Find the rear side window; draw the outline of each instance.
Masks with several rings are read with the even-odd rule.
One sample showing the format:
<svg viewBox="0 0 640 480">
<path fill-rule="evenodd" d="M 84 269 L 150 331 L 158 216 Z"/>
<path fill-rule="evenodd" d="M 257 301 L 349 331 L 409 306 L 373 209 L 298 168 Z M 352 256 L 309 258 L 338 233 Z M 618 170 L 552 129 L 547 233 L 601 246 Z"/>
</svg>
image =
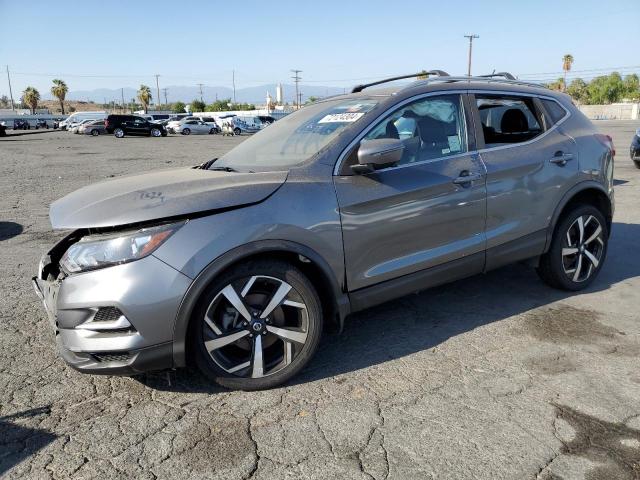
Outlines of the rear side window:
<svg viewBox="0 0 640 480">
<path fill-rule="evenodd" d="M 548 122 L 552 125 L 557 123 L 565 117 L 566 113 L 565 109 L 560 106 L 556 101 L 545 99 L 540 99 L 546 111 L 550 118 L 551 122 Z"/>
<path fill-rule="evenodd" d="M 476 101 L 480 116 L 486 146 L 491 147 L 528 141 L 538 136 L 543 132 L 540 112 L 536 109 L 532 98 L 526 97 L 518 97 L 488 96 L 476 95 Z"/>
</svg>

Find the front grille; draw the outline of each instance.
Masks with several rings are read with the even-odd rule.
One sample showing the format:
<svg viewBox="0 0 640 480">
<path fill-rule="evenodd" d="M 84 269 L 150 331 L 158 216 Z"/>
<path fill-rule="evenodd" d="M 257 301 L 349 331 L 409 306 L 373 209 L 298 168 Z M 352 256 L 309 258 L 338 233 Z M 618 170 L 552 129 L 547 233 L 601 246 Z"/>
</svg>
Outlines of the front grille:
<svg viewBox="0 0 640 480">
<path fill-rule="evenodd" d="M 95 322 L 102 322 L 115 321 L 123 315 L 119 309 L 115 307 L 100 307 L 96 313 L 92 321 Z"/>
<path fill-rule="evenodd" d="M 131 354 L 128 352 L 104 352 L 102 353 L 96 353 L 92 354 L 96 361 L 101 362 L 127 362 L 131 358 Z"/>
</svg>

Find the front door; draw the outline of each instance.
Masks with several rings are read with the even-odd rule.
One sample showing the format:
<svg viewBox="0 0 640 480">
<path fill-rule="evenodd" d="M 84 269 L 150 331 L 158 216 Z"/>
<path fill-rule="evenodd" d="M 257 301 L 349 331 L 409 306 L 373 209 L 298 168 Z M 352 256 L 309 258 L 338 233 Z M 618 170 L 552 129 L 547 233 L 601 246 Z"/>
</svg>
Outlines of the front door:
<svg viewBox="0 0 640 480">
<path fill-rule="evenodd" d="M 348 288 L 351 291 L 464 258 L 470 259 L 465 272 L 472 274 L 481 271 L 484 266 L 485 237 L 484 233 L 486 200 L 484 167 L 477 153 L 470 151 L 462 97 L 459 93 L 423 97 L 404 104 L 370 129 L 363 139 L 400 138 L 405 146 L 403 157 L 395 166 L 360 175 L 348 174 L 344 169 L 334 178 L 341 215 Z M 357 154 L 357 145 L 345 161 L 352 164 Z"/>
</svg>

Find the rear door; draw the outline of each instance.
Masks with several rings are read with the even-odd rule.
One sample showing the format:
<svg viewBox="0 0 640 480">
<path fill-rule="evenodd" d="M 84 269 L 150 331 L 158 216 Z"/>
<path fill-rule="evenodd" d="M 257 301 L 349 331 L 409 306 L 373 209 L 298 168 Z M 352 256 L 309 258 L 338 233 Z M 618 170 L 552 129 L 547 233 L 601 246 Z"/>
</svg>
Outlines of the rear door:
<svg viewBox="0 0 640 480">
<path fill-rule="evenodd" d="M 468 130 L 462 93 L 428 95 L 404 102 L 368 129 L 362 139 L 400 138 L 405 146 L 402 160 L 395 166 L 360 175 L 351 174 L 349 165 L 356 163 L 358 143 L 352 148 L 334 180 L 339 203 L 342 225 L 348 288 L 352 291 L 458 260 L 464 276 L 480 272 L 484 266 L 485 236 L 485 171 Z M 420 285 L 411 285 L 418 290 Z"/>
<path fill-rule="evenodd" d="M 554 123 L 546 114 L 540 98 L 523 94 L 480 92 L 476 92 L 471 96 L 481 157 L 487 169 L 486 183 L 487 193 L 487 268 L 494 268 L 503 264 L 541 254 L 546 241 L 546 231 L 555 208 L 566 191 L 571 179 L 578 171 L 577 148 L 572 138 L 564 134 L 561 128 L 562 120 Z M 558 104 L 564 113 L 569 113 Z"/>
</svg>

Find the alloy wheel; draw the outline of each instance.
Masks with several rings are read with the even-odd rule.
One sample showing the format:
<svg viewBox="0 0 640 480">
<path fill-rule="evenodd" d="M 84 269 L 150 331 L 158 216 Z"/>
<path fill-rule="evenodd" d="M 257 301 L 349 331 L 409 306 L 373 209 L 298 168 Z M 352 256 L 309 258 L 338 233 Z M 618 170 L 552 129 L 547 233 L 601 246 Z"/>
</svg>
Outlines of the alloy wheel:
<svg viewBox="0 0 640 480">
<path fill-rule="evenodd" d="M 151 135 L 154 137 L 160 137 L 161 135 L 161 131 L 159 129 L 155 128 L 151 130 Z"/>
<path fill-rule="evenodd" d="M 580 283 L 588 280 L 599 267 L 605 247 L 604 229 L 596 217 L 592 215 L 581 215 L 571 224 L 566 233 L 562 248 L 562 264 L 564 272 L 573 282 Z"/>
<path fill-rule="evenodd" d="M 307 340 L 309 329 L 309 316 L 307 307 L 300 293 L 288 283 L 278 278 L 260 275 L 242 278 L 227 285 L 219 291 L 205 311 L 204 321 L 202 325 L 204 346 L 211 359 L 226 372 L 235 376 L 247 378 L 260 378 L 274 374 L 289 366 L 301 352 Z"/>
<path fill-rule="evenodd" d="M 115 137 L 119 138 L 123 138 L 124 136 L 124 131 L 122 129 L 118 128 L 119 129 L 116 129 L 114 133 Z"/>
</svg>

